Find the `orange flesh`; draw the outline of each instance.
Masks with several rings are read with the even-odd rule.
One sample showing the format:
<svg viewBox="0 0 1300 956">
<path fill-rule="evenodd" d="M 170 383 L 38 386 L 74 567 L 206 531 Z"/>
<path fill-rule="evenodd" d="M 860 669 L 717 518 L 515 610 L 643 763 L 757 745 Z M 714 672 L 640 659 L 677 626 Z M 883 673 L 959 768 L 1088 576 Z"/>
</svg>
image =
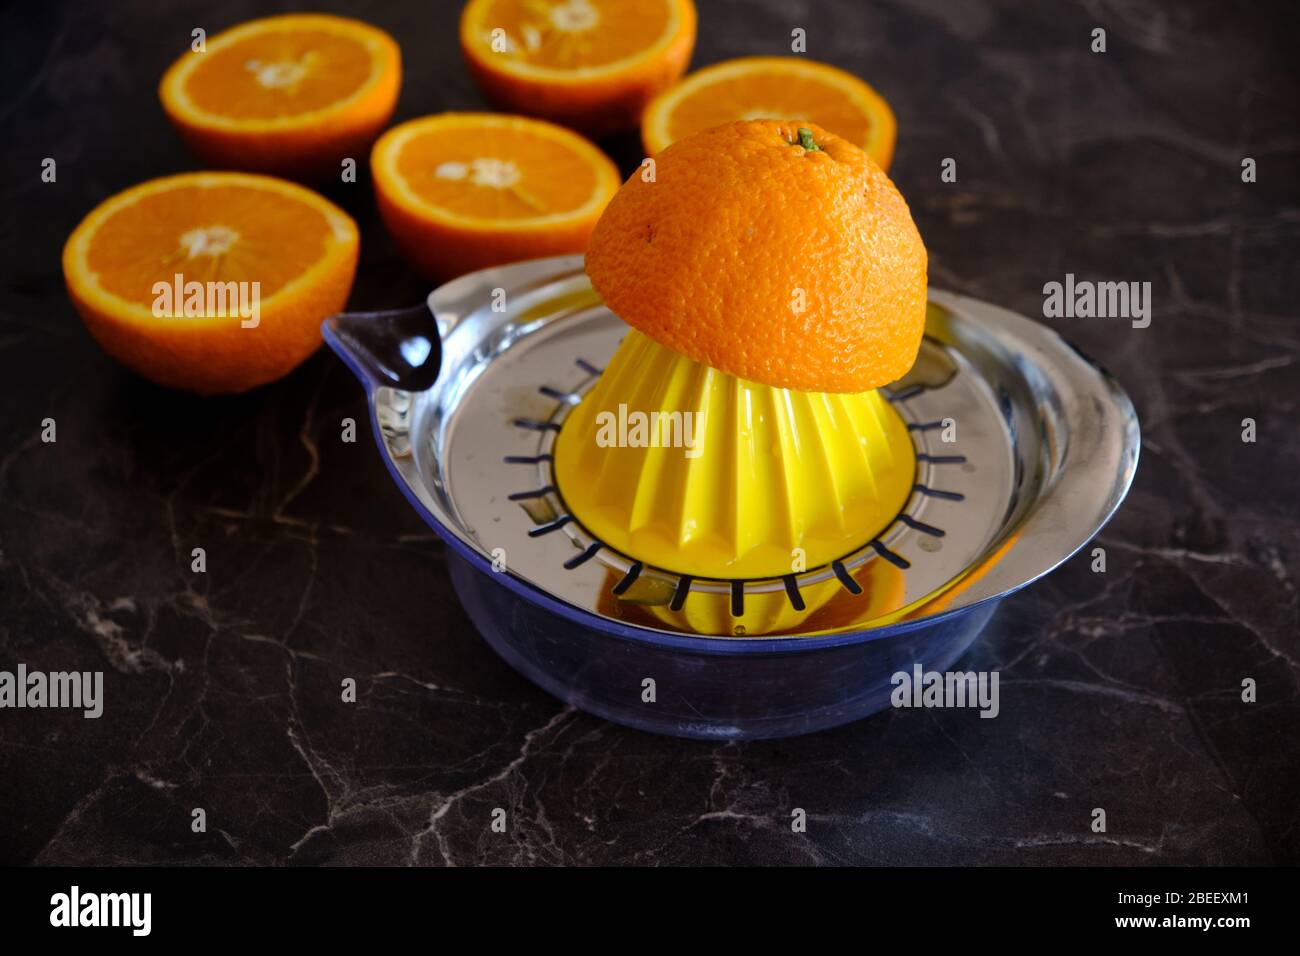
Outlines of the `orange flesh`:
<svg viewBox="0 0 1300 956">
<path fill-rule="evenodd" d="M 837 87 L 810 78 L 784 73 L 766 74 L 754 72 L 708 84 L 692 95 L 687 95 L 674 108 L 670 121 L 669 131 L 673 142 L 700 130 L 742 119 L 769 119 L 810 121 L 855 143 L 867 142 L 870 124 L 857 103 Z"/>
<path fill-rule="evenodd" d="M 327 107 L 355 93 L 370 78 L 374 64 L 369 48 L 351 37 L 316 29 L 295 28 L 291 31 L 269 31 L 244 38 L 221 50 L 207 53 L 189 77 L 185 89 L 195 105 L 206 112 L 241 119 L 269 120 L 297 115 Z"/>
<path fill-rule="evenodd" d="M 602 66 L 632 57 L 655 44 L 668 29 L 671 9 L 669 0 L 563 0 L 559 2 L 539 2 L 535 0 L 494 0 L 482 14 L 480 42 L 490 49 L 492 29 L 503 28 L 509 40 L 509 52 L 496 54 L 538 67 L 552 69 Z"/>
<path fill-rule="evenodd" d="M 396 170 L 421 200 L 460 216 L 495 219 L 523 219 L 573 211 L 590 201 L 598 182 L 588 160 L 559 142 L 515 128 L 468 127 L 435 129 L 415 135 L 401 147 Z"/>
<path fill-rule="evenodd" d="M 332 226 L 320 212 L 290 198 L 269 191 L 216 187 L 182 187 L 147 196 L 113 214 L 100 225 L 86 257 L 102 288 L 128 301 L 148 304 L 154 301 L 153 285 L 160 281 L 171 283 L 176 272 L 182 273 L 186 281 L 258 281 L 263 300 L 321 260 Z M 222 228 L 238 234 L 227 250 L 218 254 L 189 254 L 181 238 L 197 229 L 209 230 L 215 237 Z"/>
</svg>

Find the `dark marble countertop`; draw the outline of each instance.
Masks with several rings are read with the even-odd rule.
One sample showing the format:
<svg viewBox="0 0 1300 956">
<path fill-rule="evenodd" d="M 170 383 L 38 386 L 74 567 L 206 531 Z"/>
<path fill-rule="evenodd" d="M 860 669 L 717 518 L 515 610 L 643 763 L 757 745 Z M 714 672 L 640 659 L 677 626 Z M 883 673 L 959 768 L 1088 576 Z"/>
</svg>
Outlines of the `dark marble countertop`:
<svg viewBox="0 0 1300 956">
<path fill-rule="evenodd" d="M 1135 398 L 1143 429 L 1142 462 L 1130 497 L 1101 537 L 1108 570 L 1094 575 L 1086 552 L 1003 606 L 966 661 L 1002 674 L 1001 716 L 983 722 L 968 711 L 897 711 L 805 738 L 759 743 L 702 743 L 643 735 L 569 709 L 516 675 L 477 637 L 448 584 L 441 545 L 406 504 L 369 441 L 340 442 L 341 419 L 365 420 L 362 390 L 334 356 L 323 351 L 284 381 L 238 398 L 203 401 L 149 387 L 104 357 L 83 328 L 63 292 L 58 255 L 67 233 L 96 202 L 134 182 L 197 166 L 169 129 L 153 90 L 195 25 L 212 31 L 288 4 L 237 2 L 201 5 L 150 3 L 12 5 L 0 14 L 4 50 L 0 350 L 0 669 L 104 670 L 106 710 L 98 721 L 54 711 L 0 710 L 0 861 L 48 863 L 824 863 L 1213 864 L 1300 861 L 1300 494 L 1300 349 L 1295 252 L 1300 226 L 1297 72 L 1278 4 L 1096 2 L 702 2 L 696 66 L 737 55 L 788 52 L 791 28 L 806 28 L 810 55 L 860 73 L 892 102 L 901 126 L 893 172 L 929 245 L 931 283 L 1041 317 L 1044 282 L 1076 277 L 1152 283 L 1151 327 L 1095 318 L 1049 321 L 1113 371 Z M 482 105 L 456 49 L 457 3 L 322 3 L 385 27 L 401 40 L 407 69 L 397 118 Z M 364 240 L 353 308 L 408 306 L 428 290 L 392 252 L 364 180 L 329 193 L 359 220 Z M 626 172 L 640 160 L 635 136 L 604 143 Z M 207 549 L 207 574 L 190 573 L 193 546 Z M 791 808 L 808 810 L 807 834 L 790 831 Z M 40 182 L 44 156 L 58 158 L 57 183 Z M 1107 53 L 1090 53 L 1091 30 L 1107 29 Z M 357 680 L 357 703 L 340 702 L 340 681 Z M 940 181 L 943 158 L 957 159 L 957 183 Z M 489 828 L 495 807 L 508 810 L 508 833 Z M 1242 183 L 1242 158 L 1257 160 L 1257 182 Z M 40 441 L 43 419 L 57 421 L 57 443 Z M 207 833 L 191 832 L 194 807 L 205 808 Z M 1241 701 L 1242 679 L 1257 681 L 1258 701 Z M 1094 807 L 1107 810 L 1107 832 L 1090 829 Z M 1242 419 L 1257 421 L 1257 442 L 1242 442 Z"/>
</svg>

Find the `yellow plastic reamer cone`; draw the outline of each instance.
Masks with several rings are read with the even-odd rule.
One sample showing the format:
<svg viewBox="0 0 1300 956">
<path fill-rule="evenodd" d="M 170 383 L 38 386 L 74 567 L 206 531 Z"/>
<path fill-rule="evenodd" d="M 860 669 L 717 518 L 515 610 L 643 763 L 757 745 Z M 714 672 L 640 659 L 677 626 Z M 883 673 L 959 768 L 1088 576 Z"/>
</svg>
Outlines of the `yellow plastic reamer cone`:
<svg viewBox="0 0 1300 956">
<path fill-rule="evenodd" d="M 906 424 L 877 390 L 858 393 L 801 392 L 749 382 L 701 364 L 631 330 L 595 386 L 564 421 L 554 449 L 555 480 L 570 512 L 598 539 L 630 557 L 665 570 L 694 577 L 736 579 L 780 577 L 825 564 L 865 545 L 895 519 L 912 492 L 916 460 Z"/>
</svg>

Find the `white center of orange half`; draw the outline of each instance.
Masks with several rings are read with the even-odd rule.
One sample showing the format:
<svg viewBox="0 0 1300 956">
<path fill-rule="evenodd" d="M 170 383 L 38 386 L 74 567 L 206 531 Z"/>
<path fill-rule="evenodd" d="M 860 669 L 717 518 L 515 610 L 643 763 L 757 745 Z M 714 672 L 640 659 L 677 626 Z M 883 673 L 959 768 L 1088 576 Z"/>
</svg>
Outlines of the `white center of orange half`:
<svg viewBox="0 0 1300 956">
<path fill-rule="evenodd" d="M 558 30 L 566 32 L 576 32 L 592 29 L 599 22 L 599 14 L 588 0 L 567 0 L 567 2 L 556 5 L 550 9 L 549 18 L 552 25 Z"/>
<path fill-rule="evenodd" d="M 503 190 L 516 186 L 522 177 L 519 167 L 511 161 L 487 157 L 473 159 L 469 163 L 459 162 L 444 162 L 435 169 L 435 176 L 441 179 L 455 181 L 467 180 L 474 185 Z"/>
<path fill-rule="evenodd" d="M 239 233 L 229 227 L 217 225 L 209 227 L 192 229 L 184 233 L 180 238 L 180 243 L 187 258 L 195 258 L 199 256 L 219 256 L 229 252 L 239 238 Z"/>
<path fill-rule="evenodd" d="M 254 77 L 261 87 L 271 90 L 280 90 L 296 86 L 306 77 L 314 55 L 309 52 L 300 60 L 287 60 L 272 62 L 251 59 L 246 62 L 245 67 Z"/>
</svg>

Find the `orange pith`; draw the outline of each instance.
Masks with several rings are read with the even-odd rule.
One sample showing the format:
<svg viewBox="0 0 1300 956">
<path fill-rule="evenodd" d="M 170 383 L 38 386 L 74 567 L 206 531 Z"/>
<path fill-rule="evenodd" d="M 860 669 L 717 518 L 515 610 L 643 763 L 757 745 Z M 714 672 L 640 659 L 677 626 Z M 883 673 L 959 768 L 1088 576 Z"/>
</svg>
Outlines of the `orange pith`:
<svg viewBox="0 0 1300 956">
<path fill-rule="evenodd" d="M 647 102 L 683 74 L 695 40 L 696 14 L 692 0 L 470 0 L 462 14 L 460 30 L 462 51 L 473 76 L 486 95 L 507 109 L 554 120 L 595 135 L 635 126 Z"/>
<path fill-rule="evenodd" d="M 812 124 L 753 121 L 732 123 L 689 136 L 657 156 L 655 178 L 634 175 L 611 201 L 590 240 L 585 266 L 594 286 L 612 311 L 663 346 L 733 376 L 771 386 L 813 392 L 864 392 L 900 378 L 914 363 L 925 326 L 927 255 L 905 201 L 883 171 L 859 147 Z M 800 144 L 803 129 L 815 150 Z"/>
<path fill-rule="evenodd" d="M 87 251 L 87 265 L 99 278 L 100 288 L 129 302 L 148 304 L 153 301 L 152 285 L 179 272 L 199 282 L 259 280 L 261 295 L 268 298 L 322 257 L 331 225 L 320 210 L 289 197 L 271 192 L 224 186 L 183 185 L 166 191 L 144 196 L 107 218 L 98 228 L 95 242 Z M 237 225 L 257 220 L 257 233 L 248 235 Z M 215 252 L 216 243 L 231 243 L 227 251 Z M 199 251 L 204 244 L 214 251 Z"/>
<path fill-rule="evenodd" d="M 169 68 L 158 89 L 165 111 L 189 147 L 210 165 L 270 172 L 307 178 L 337 175 L 343 158 L 359 158 L 392 114 L 400 84 L 400 50 L 385 32 L 358 21 L 326 15 L 300 14 L 252 20 L 207 39 L 205 52 L 187 51 Z"/>
<path fill-rule="evenodd" d="M 357 91 L 369 78 L 374 67 L 369 49 L 351 36 L 304 27 L 293 31 L 272 31 L 251 34 L 209 52 L 190 75 L 185 87 L 194 106 L 206 112 L 235 119 L 276 119 L 319 110 L 340 101 Z"/>
<path fill-rule="evenodd" d="M 582 250 L 600 213 L 619 185 L 618 169 L 595 146 L 573 132 L 543 121 L 494 114 L 448 113 L 411 121 L 388 131 L 373 147 L 372 168 L 381 215 L 401 250 L 416 267 L 431 278 L 441 279 L 491 265 Z"/>
<path fill-rule="evenodd" d="M 728 122 L 740 120 L 765 119 L 812 122 L 865 149 L 881 168 L 888 169 L 892 157 L 897 124 L 887 103 L 866 83 L 838 68 L 799 57 L 749 57 L 714 64 L 689 75 L 682 83 L 659 96 L 646 109 L 643 124 L 643 141 L 648 154 L 653 155 L 687 135 Z"/>
<path fill-rule="evenodd" d="M 320 345 L 319 323 L 345 305 L 358 257 L 358 235 L 352 219 L 324 198 L 294 184 L 262 176 L 236 173 L 193 173 L 149 181 L 112 197 L 88 214 L 64 245 L 63 266 L 70 297 L 92 334 L 108 352 L 146 378 L 161 384 L 203 394 L 241 392 L 286 374 Z M 179 283 L 222 284 L 225 307 L 204 305 L 188 315 L 179 300 L 163 297 L 159 283 L 174 289 Z M 247 303 L 256 295 L 257 317 L 242 316 L 233 303 L 240 284 Z"/>
<path fill-rule="evenodd" d="M 534 0 L 483 0 L 477 13 L 484 27 L 504 29 L 508 48 L 504 53 L 512 60 L 538 68 L 565 71 L 577 68 L 605 66 L 641 53 L 648 45 L 647 40 L 657 42 L 666 35 L 672 19 L 672 5 L 658 0 L 639 2 L 632 0 L 598 0 L 539 3 Z"/>
<path fill-rule="evenodd" d="M 499 220 L 530 219 L 540 215 L 570 212 L 587 202 L 597 187 L 598 173 L 578 154 L 560 142 L 540 136 L 530 130 L 505 127 L 485 127 L 469 143 L 456 128 L 436 128 L 413 136 L 405 145 L 397 161 L 397 169 L 418 197 L 431 205 L 459 215 Z M 525 176 L 511 157 L 528 156 L 530 169 L 547 171 L 546 175 Z"/>
</svg>

